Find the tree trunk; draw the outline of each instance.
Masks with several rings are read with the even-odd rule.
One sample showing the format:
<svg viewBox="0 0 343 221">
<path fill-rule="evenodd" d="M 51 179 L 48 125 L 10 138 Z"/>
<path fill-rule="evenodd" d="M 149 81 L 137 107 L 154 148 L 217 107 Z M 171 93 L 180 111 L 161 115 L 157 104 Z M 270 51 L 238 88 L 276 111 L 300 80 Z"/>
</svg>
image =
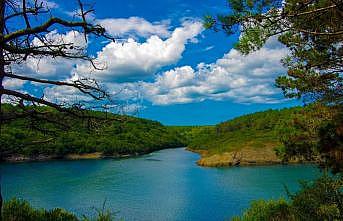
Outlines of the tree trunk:
<svg viewBox="0 0 343 221">
<path fill-rule="evenodd" d="M 4 30 L 5 22 L 4 18 L 5 14 L 5 4 L 6 0 L 0 0 L 0 42 L 3 42 L 2 41 L 4 34 Z M 3 89 L 3 82 L 5 74 L 5 60 L 3 52 L 3 47 L 2 43 L 0 43 L 0 89 Z M 1 105 L 2 101 L 2 94 L 0 91 L 0 135 L 1 137 L 3 120 Z M 2 210 L 3 200 L 1 190 L 1 181 L 2 183 L 1 177 L 1 173 L 0 175 L 0 221 L 2 220 Z M 2 159 L 2 154 L 0 151 L 0 159 Z"/>
</svg>

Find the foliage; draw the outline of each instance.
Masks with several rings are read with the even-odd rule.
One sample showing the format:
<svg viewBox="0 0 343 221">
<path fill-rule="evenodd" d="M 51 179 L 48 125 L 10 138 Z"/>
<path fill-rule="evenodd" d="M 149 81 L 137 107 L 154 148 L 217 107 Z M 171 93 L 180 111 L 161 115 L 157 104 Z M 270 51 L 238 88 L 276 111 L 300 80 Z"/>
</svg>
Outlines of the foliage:
<svg viewBox="0 0 343 221">
<path fill-rule="evenodd" d="M 91 117 L 84 119 L 72 116 L 56 111 L 52 111 L 48 121 L 40 121 L 37 123 L 29 118 L 10 120 L 3 125 L 0 141 L 0 149 L 2 157 L 17 154 L 22 154 L 28 156 L 48 155 L 60 157 L 70 153 L 74 153 L 78 154 L 85 153 L 101 152 L 106 155 L 114 156 L 120 154 L 139 154 L 170 147 L 178 147 L 183 146 L 181 138 L 176 130 L 171 130 L 159 123 L 159 122 L 121 115 L 117 115 L 103 112 L 89 111 L 85 114 Z M 3 106 L 3 116 L 10 116 L 12 112 L 21 111 L 17 107 L 10 105 Z M 61 125 L 54 122 L 67 122 L 69 123 Z M 48 110 L 48 107 L 39 107 L 43 110 Z M 67 131 L 64 126 L 68 127 Z"/>
<path fill-rule="evenodd" d="M 332 177 L 325 175 L 312 182 L 302 182 L 300 190 L 294 194 L 289 194 L 289 202 L 283 199 L 277 200 L 267 200 L 269 201 L 262 200 L 256 201 L 252 203 L 250 208 L 245 211 L 242 217 L 236 217 L 232 219 L 235 221 L 271 221 L 275 220 L 280 221 L 284 220 L 291 221 L 305 221 L 342 220 L 343 218 L 343 194 L 342 190 L 343 186 L 343 181 L 342 177 Z"/>
<path fill-rule="evenodd" d="M 83 216 L 81 219 L 72 213 L 60 208 L 55 208 L 50 210 L 40 209 L 36 209 L 31 206 L 28 201 L 16 199 L 12 199 L 4 203 L 3 210 L 3 221 L 111 221 L 115 220 L 113 215 L 109 211 L 101 210 L 97 210 L 97 214 L 95 217 L 91 217 Z"/>
<path fill-rule="evenodd" d="M 324 153 L 325 155 L 326 165 L 332 168 L 333 172 L 338 172 L 342 171 L 343 165 L 343 110 L 337 110 L 337 112 L 331 121 L 323 123 L 319 129 L 319 152 Z"/>
<path fill-rule="evenodd" d="M 256 149 L 273 147 L 278 157 L 284 161 L 288 161 L 295 158 L 299 160 L 312 161 L 317 161 L 323 166 L 328 166 L 332 168 L 334 172 L 339 172 L 343 164 L 343 157 L 341 153 L 343 139 L 342 120 L 342 116 L 336 113 L 341 113 L 340 108 L 335 106 L 329 107 L 318 103 L 302 107 L 287 108 L 279 110 L 269 110 L 246 115 L 221 123 L 215 126 L 199 127 L 191 127 L 183 134 L 187 138 L 185 141 L 191 149 L 198 150 L 205 150 L 212 154 L 236 151 L 245 148 L 249 148 Z"/>
<path fill-rule="evenodd" d="M 242 217 L 235 217 L 231 220 L 236 221 L 291 221 L 295 220 L 292 214 L 290 205 L 287 201 L 283 199 L 278 199 L 280 200 L 267 200 L 269 201 L 262 200 L 254 201 L 251 203 L 251 207 L 245 211 Z"/>
<path fill-rule="evenodd" d="M 325 175 L 314 181 L 310 182 L 301 182 L 301 190 L 294 195 L 290 194 L 290 196 L 292 203 L 292 207 L 294 208 L 294 212 L 299 218 L 299 220 L 310 220 L 314 221 L 331 220 L 343 220 L 343 181 L 342 177 L 335 178 Z"/>
<path fill-rule="evenodd" d="M 278 36 L 280 41 L 289 49 L 290 53 L 283 61 L 288 70 L 288 75 L 279 77 L 276 81 L 276 85 L 282 89 L 287 97 L 302 97 L 311 102 L 315 100 L 332 104 L 333 103 L 338 104 L 342 102 L 342 65 L 343 45 L 341 44 L 343 40 L 343 7 L 341 1 L 314 0 L 315 1 L 291 0 L 284 1 L 280 0 L 257 1 L 245 0 L 228 0 L 231 13 L 227 15 L 209 16 L 205 17 L 205 27 L 212 28 L 216 30 L 221 29 L 230 34 L 237 32 L 241 32 L 241 36 L 236 46 L 237 49 L 246 54 L 252 51 L 260 49 L 271 36 Z"/>
<path fill-rule="evenodd" d="M 319 103 L 326 106 L 316 105 L 313 111 L 294 115 L 295 119 L 289 118 L 290 125 L 282 128 L 281 141 L 285 146 L 276 149 L 279 156 L 286 158 L 295 156 L 307 159 L 315 159 L 319 153 L 321 155 L 323 166 L 331 167 L 335 173 L 343 170 L 343 134 L 342 130 L 343 120 L 342 110 L 343 84 L 342 78 L 343 66 L 343 1 L 316 0 L 312 1 L 294 0 L 271 0 L 265 1 L 259 0 L 255 1 L 247 0 L 229 0 L 230 11 L 229 15 L 205 16 L 205 27 L 217 30 L 221 29 L 230 34 L 237 32 L 242 33 L 236 46 L 238 50 L 244 54 L 260 49 L 271 36 L 278 37 L 279 41 L 287 47 L 290 54 L 281 61 L 288 70 L 287 75 L 278 77 L 276 81 L 276 86 L 282 89 L 287 98 L 302 98 L 305 104 Z"/>
<path fill-rule="evenodd" d="M 6 221 L 53 221 L 57 220 L 64 221 L 76 221 L 78 220 L 76 216 L 64 210 L 59 208 L 50 210 L 36 209 L 32 208 L 28 202 L 26 201 L 15 199 L 13 199 L 4 203 L 3 210 L 3 220 Z"/>
<path fill-rule="evenodd" d="M 190 139 L 188 146 L 194 149 L 207 150 L 214 153 L 227 152 L 247 147 L 256 148 L 262 148 L 268 145 L 270 145 L 276 148 L 282 146 L 279 137 L 280 133 L 286 126 L 290 126 L 288 123 L 293 116 L 302 112 L 304 108 L 298 107 L 279 110 L 269 110 L 246 115 L 239 117 L 233 119 L 219 124 L 214 127 L 202 127 L 194 128 L 190 131 L 190 135 L 186 135 Z"/>
<path fill-rule="evenodd" d="M 320 104 L 314 104 L 293 115 L 287 120 L 285 122 L 279 133 L 280 139 L 284 146 L 278 150 L 280 155 L 286 160 L 290 158 L 295 157 L 306 160 L 316 161 L 320 163 L 320 166 L 331 168 L 331 171 L 335 173 L 343 171 L 343 156 L 342 152 L 343 144 L 343 130 L 342 132 L 343 120 L 342 111 L 340 106 L 327 106 Z"/>
<path fill-rule="evenodd" d="M 320 151 L 320 139 L 319 132 L 323 124 L 331 121 L 333 117 L 337 111 L 335 108 L 330 108 L 319 104 L 315 104 L 310 106 L 306 107 L 297 113 L 294 113 L 290 118 L 285 120 L 284 126 L 280 128 L 280 140 L 284 145 L 285 149 L 285 157 L 287 158 L 295 156 L 299 158 L 303 158 L 306 160 L 315 160 L 318 154 L 324 154 L 323 151 Z"/>
</svg>

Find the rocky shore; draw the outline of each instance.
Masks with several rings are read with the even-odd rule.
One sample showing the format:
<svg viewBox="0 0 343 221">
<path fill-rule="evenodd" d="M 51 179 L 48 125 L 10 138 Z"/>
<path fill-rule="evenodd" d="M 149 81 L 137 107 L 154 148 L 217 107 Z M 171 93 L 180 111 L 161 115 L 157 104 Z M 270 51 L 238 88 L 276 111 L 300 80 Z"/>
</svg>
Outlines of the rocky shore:
<svg viewBox="0 0 343 221">
<path fill-rule="evenodd" d="M 280 164 L 285 163 L 277 157 L 273 148 L 264 148 L 258 149 L 244 148 L 238 151 L 227 152 L 219 153 L 210 153 L 205 150 L 196 150 L 187 148 L 187 150 L 200 154 L 201 158 L 197 162 L 198 166 L 210 167 L 214 167 L 237 166 L 242 166 L 265 165 Z M 293 160 L 287 163 L 299 163 L 299 160 Z"/>
</svg>

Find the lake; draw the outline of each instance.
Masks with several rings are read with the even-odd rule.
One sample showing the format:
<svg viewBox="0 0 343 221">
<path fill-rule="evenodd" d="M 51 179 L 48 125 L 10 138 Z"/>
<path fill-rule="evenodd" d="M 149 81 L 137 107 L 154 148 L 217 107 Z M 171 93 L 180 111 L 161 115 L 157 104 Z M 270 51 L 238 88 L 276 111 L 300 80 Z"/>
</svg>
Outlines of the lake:
<svg viewBox="0 0 343 221">
<path fill-rule="evenodd" d="M 297 180 L 306 180 L 315 178 L 321 173 L 314 165 L 284 165 L 228 168 L 201 168 L 195 163 L 199 156 L 182 148 L 168 149 L 135 158 L 117 160 L 113 159 L 97 160 L 58 161 L 6 164 L 0 165 L 3 185 L 3 194 L 6 199 L 17 197 L 29 200 L 33 206 L 46 208 L 61 207 L 72 211 L 78 214 L 92 214 L 95 208 L 102 208 L 103 204 L 109 209 L 117 213 L 117 217 L 126 220 L 159 220 L 163 221 L 172 220 L 224 220 L 239 214 L 247 207 L 252 200 L 263 198 L 278 198 L 286 195 L 284 185 L 294 192 L 299 186 Z"/>
</svg>

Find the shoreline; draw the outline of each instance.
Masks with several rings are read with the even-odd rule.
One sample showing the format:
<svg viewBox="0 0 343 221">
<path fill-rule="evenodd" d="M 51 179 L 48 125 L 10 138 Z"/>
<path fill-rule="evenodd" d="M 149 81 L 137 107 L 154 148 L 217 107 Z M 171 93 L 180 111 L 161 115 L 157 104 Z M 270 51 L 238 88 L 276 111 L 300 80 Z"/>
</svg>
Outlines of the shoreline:
<svg viewBox="0 0 343 221">
<path fill-rule="evenodd" d="M 35 162 L 55 161 L 62 160 L 72 161 L 75 160 L 91 160 L 112 159 L 120 159 L 131 158 L 151 153 L 151 152 L 142 153 L 126 154 L 120 154 L 109 156 L 111 155 L 103 155 L 103 153 L 99 152 L 93 152 L 95 153 L 74 154 L 76 153 L 69 154 L 63 155 L 65 156 L 51 155 L 41 155 L 28 157 L 28 156 L 21 155 L 19 154 L 6 157 L 3 158 L 0 162 L 1 163 L 16 163 Z"/>
<path fill-rule="evenodd" d="M 294 159 L 286 162 L 278 158 L 275 153 L 273 153 L 268 150 L 265 152 L 262 151 L 256 155 L 252 155 L 252 153 L 256 153 L 260 151 L 243 150 L 243 149 L 239 151 L 227 152 L 213 154 L 209 154 L 208 150 L 197 150 L 187 147 L 186 150 L 200 155 L 200 159 L 195 163 L 199 166 L 206 167 L 226 167 L 249 166 L 261 166 L 276 165 L 285 164 L 283 165 L 292 164 L 302 164 L 313 163 L 313 162 Z"/>
<path fill-rule="evenodd" d="M 35 156 L 30 156 L 32 157 L 21 155 L 23 154 L 14 154 L 7 157 L 3 157 L 3 158 L 4 159 L 0 160 L 0 164 L 3 163 L 14 163 L 37 162 L 54 161 L 65 160 L 69 161 L 78 160 L 91 160 L 114 159 L 122 159 L 133 158 L 141 156 L 152 153 L 158 151 L 168 149 L 178 148 L 182 148 L 186 149 L 186 147 L 171 147 L 169 148 L 163 148 L 139 153 L 139 152 L 134 153 L 130 154 L 121 154 L 109 155 L 105 155 L 101 152 L 85 153 L 82 154 L 72 153 L 64 155 L 48 155 L 42 154 Z"/>
<path fill-rule="evenodd" d="M 266 158 L 262 160 L 260 159 L 245 159 L 242 157 L 238 160 L 236 156 L 242 154 L 237 154 L 237 152 L 225 152 L 220 154 L 216 154 L 210 155 L 207 150 L 197 150 L 187 147 L 177 147 L 180 148 L 184 148 L 184 150 L 192 152 L 196 154 L 200 155 L 200 157 L 196 162 L 197 166 L 215 168 L 226 167 L 249 166 L 261 166 L 276 165 L 285 164 L 283 165 L 292 164 L 302 164 L 315 163 L 309 161 L 293 160 L 285 162 L 277 158 L 270 159 Z M 100 152 L 78 154 L 74 153 L 63 155 L 65 156 L 51 155 L 39 155 L 30 157 L 18 154 L 9 156 L 2 159 L 0 163 L 15 163 L 38 162 L 55 161 L 64 160 L 68 161 L 81 160 L 91 160 L 114 159 L 124 159 L 137 157 L 152 153 L 153 152 L 162 150 L 164 149 L 159 149 L 155 150 L 142 153 L 124 154 L 108 155 L 104 155 Z M 167 149 L 172 149 L 170 148 L 164 148 Z"/>
</svg>

